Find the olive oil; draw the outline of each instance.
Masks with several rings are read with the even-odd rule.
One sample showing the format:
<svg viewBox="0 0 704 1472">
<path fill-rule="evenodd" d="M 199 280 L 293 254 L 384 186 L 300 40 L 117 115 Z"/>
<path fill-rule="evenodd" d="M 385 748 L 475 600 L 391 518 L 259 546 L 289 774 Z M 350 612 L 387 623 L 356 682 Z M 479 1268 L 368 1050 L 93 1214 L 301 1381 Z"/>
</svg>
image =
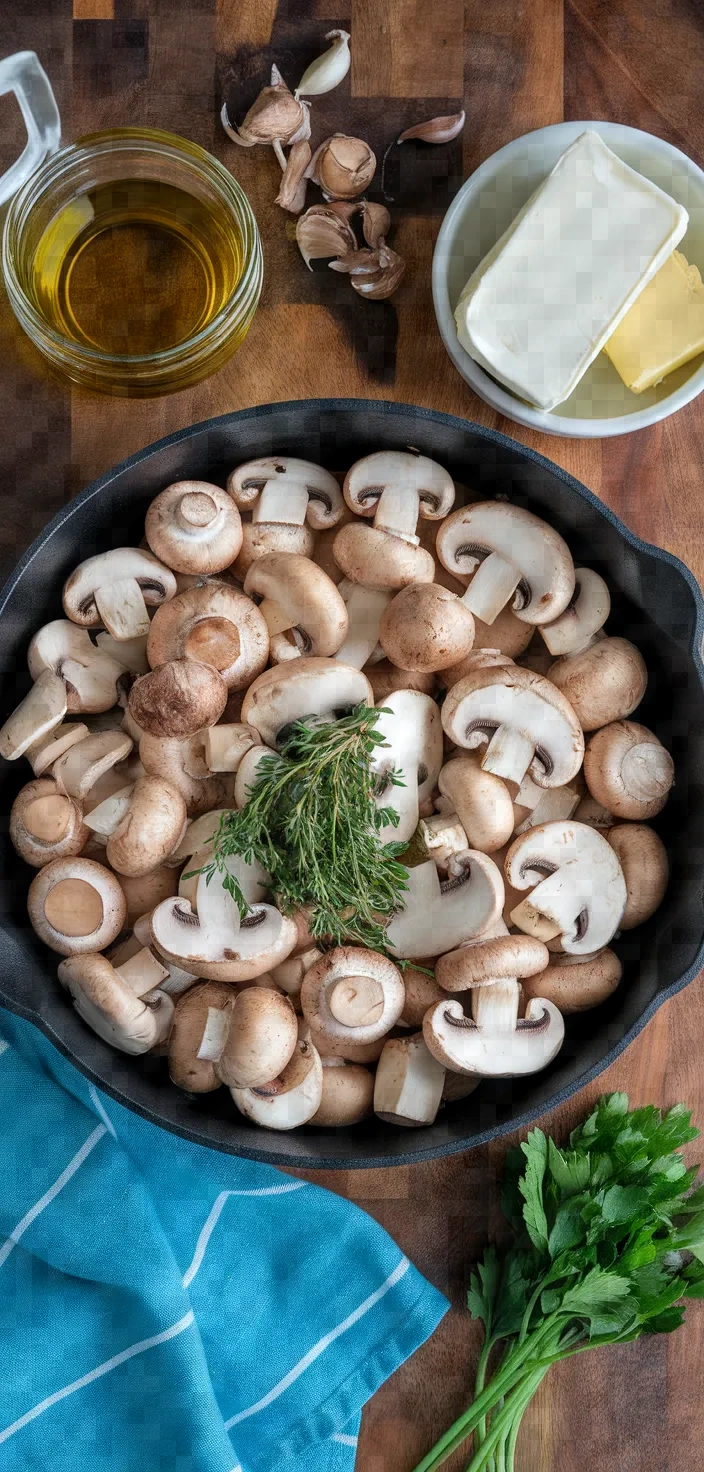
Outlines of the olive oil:
<svg viewBox="0 0 704 1472">
<path fill-rule="evenodd" d="M 51 328 L 74 343 L 110 355 L 138 356 L 163 353 L 206 329 L 228 301 L 243 272 L 243 244 L 230 212 L 216 200 L 201 199 L 170 183 L 149 179 L 130 178 L 101 184 L 75 197 L 56 213 L 40 237 L 32 264 L 33 296 Z"/>
</svg>

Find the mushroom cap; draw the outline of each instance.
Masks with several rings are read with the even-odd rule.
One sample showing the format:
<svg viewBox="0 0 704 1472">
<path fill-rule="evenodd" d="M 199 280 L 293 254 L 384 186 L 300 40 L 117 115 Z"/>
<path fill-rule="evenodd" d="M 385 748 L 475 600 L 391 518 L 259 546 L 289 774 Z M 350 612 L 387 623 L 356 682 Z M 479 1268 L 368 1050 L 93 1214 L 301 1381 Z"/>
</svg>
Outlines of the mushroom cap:
<svg viewBox="0 0 704 1472">
<path fill-rule="evenodd" d="M 227 699 L 227 686 L 215 668 L 194 659 L 180 658 L 159 665 L 148 674 L 137 679 L 131 689 L 128 708 L 132 717 L 144 732 L 157 737 L 189 737 L 205 727 L 215 724 L 223 712 Z"/>
<path fill-rule="evenodd" d="M 532 625 L 549 623 L 561 614 L 569 603 L 574 587 L 574 567 L 569 549 L 563 539 L 552 527 L 530 512 L 505 502 L 483 501 L 460 507 L 448 516 L 439 530 L 436 545 L 437 556 L 451 574 L 474 573 L 468 589 L 467 605 L 478 617 L 483 618 L 484 599 L 478 599 L 479 589 L 488 573 L 489 558 L 493 554 L 514 568 L 520 579 L 515 592 L 503 599 L 503 605 L 513 596 L 512 610 L 520 620 Z M 479 571 L 486 561 L 488 571 L 479 578 Z"/>
<path fill-rule="evenodd" d="M 313 715 L 331 715 L 338 710 L 346 710 L 360 703 L 373 705 L 373 695 L 370 684 L 362 672 L 332 659 L 306 657 L 267 670 L 255 679 L 249 688 L 242 705 L 242 721 L 254 726 L 267 746 L 275 746 L 277 733 L 292 722 Z"/>
<path fill-rule="evenodd" d="M 146 874 L 134 877 L 121 874 L 117 875 L 125 898 L 127 908 L 126 921 L 127 926 L 133 926 L 139 918 L 149 913 L 162 901 L 175 895 L 178 888 L 178 869 L 162 864 Z"/>
<path fill-rule="evenodd" d="M 324 954 L 309 967 L 302 982 L 300 997 L 303 1013 L 313 1029 L 331 1040 L 343 1042 L 348 1038 L 355 1044 L 373 1043 L 386 1034 L 397 1021 L 403 1009 L 405 995 L 401 976 L 397 968 L 387 957 L 360 947 L 340 946 Z"/>
<path fill-rule="evenodd" d="M 239 809 L 244 807 L 258 779 L 260 765 L 264 757 L 278 755 L 270 746 L 257 745 L 250 748 L 244 755 L 240 762 L 235 776 L 234 791 L 235 806 Z"/>
<path fill-rule="evenodd" d="M 487 738 L 491 744 L 500 728 L 525 736 L 533 746 L 533 757 L 527 764 L 535 783 L 545 787 L 562 786 L 575 776 L 583 762 L 584 740 L 580 725 L 568 700 L 546 678 L 514 665 L 479 668 L 463 678 L 449 691 L 442 707 L 442 723 L 447 735 L 459 746 L 474 750 Z M 488 750 L 483 756 L 482 765 L 487 768 Z M 496 771 L 496 765 L 493 769 L 498 776 L 512 774 Z"/>
<path fill-rule="evenodd" d="M 512 922 L 524 930 L 532 921 L 525 908 L 553 924 L 553 936 L 560 932 L 564 951 L 574 954 L 590 953 L 608 944 L 619 925 L 625 908 L 627 895 L 625 880 L 617 855 L 603 836 L 596 830 L 573 821 L 554 821 L 529 829 L 512 843 L 506 856 L 505 871 L 508 881 L 518 890 L 532 889 L 529 900 L 516 908 L 511 915 Z"/>
<path fill-rule="evenodd" d="M 631 714 L 644 698 L 648 680 L 647 668 L 641 652 L 625 638 L 606 636 L 581 652 L 560 658 L 549 667 L 548 678 L 566 697 L 585 731 L 590 732 Z"/>
<path fill-rule="evenodd" d="M 428 1008 L 444 998 L 444 992 L 432 975 L 428 975 L 426 971 L 411 966 L 405 968 L 402 975 L 405 995 L 403 1011 L 399 1020 L 401 1024 L 413 1028 L 421 1028 L 424 1015 Z"/>
<path fill-rule="evenodd" d="M 106 857 L 111 867 L 119 873 L 135 878 L 148 875 L 170 855 L 181 839 L 187 821 L 186 804 L 181 792 L 165 779 L 154 775 L 146 775 L 137 780 L 132 791 L 127 813 L 107 840 Z"/>
<path fill-rule="evenodd" d="M 145 520 L 145 535 L 151 551 L 175 572 L 216 574 L 229 566 L 238 554 L 242 541 L 242 526 L 239 511 L 232 498 L 218 486 L 199 480 L 187 480 L 171 484 L 150 503 Z"/>
<path fill-rule="evenodd" d="M 0 756 L 9 761 L 16 760 L 39 741 L 48 735 L 61 724 L 67 709 L 67 691 L 63 680 L 51 670 L 46 670 L 41 673 L 28 693 L 7 719 L 0 730 Z"/>
<path fill-rule="evenodd" d="M 299 1035 L 292 1057 L 276 1077 L 261 1086 L 242 1089 L 233 1087 L 230 1094 L 240 1112 L 265 1128 L 287 1130 L 299 1127 L 313 1118 L 321 1104 L 323 1089 L 323 1070 L 321 1060 L 306 1028 Z"/>
<path fill-rule="evenodd" d="M 501 914 L 504 898 L 504 887 L 500 871 L 490 858 L 482 853 L 468 849 L 451 856 L 448 865 L 448 878 L 442 881 L 433 860 L 407 870 L 407 888 L 404 898 L 404 908 L 393 917 L 387 929 L 387 946 L 400 957 L 419 960 L 438 955 L 438 948 L 453 950 L 494 924 Z"/>
<path fill-rule="evenodd" d="M 464 1013 L 461 1002 L 450 999 L 439 1004 L 426 1014 L 423 1024 L 423 1035 L 428 1048 L 435 1058 L 446 1067 L 459 1073 L 482 1077 L 517 1077 L 533 1073 L 547 1066 L 557 1054 L 564 1039 L 564 1024 L 561 1014 L 552 1002 L 541 997 L 529 1001 L 524 1018 L 518 1019 L 515 1029 L 479 1025 Z"/>
<path fill-rule="evenodd" d="M 372 1112 L 374 1092 L 374 1075 L 363 1065 L 346 1063 L 343 1059 L 335 1060 L 322 1060 L 322 1086 L 321 1101 L 310 1122 L 321 1127 L 334 1127 L 351 1126 L 358 1123 Z"/>
<path fill-rule="evenodd" d="M 591 795 L 617 818 L 636 820 L 648 819 L 658 814 L 666 804 L 674 778 L 674 763 L 670 754 L 651 730 L 633 721 L 617 720 L 593 733 L 586 747 L 584 762 L 584 776 Z"/>
<path fill-rule="evenodd" d="M 548 968 L 523 982 L 525 1000 L 541 997 L 553 1003 L 563 1015 L 581 1012 L 602 1004 L 616 989 L 621 979 L 622 967 L 618 957 L 611 949 L 605 948 L 587 956 L 551 955 Z"/>
<path fill-rule="evenodd" d="M 540 631 L 549 652 L 556 657 L 582 650 L 601 629 L 609 616 L 611 604 L 608 586 L 602 577 L 591 568 L 575 568 L 575 587 L 569 603 L 563 613 L 551 623 L 541 627 Z"/>
<path fill-rule="evenodd" d="M 149 662 L 153 668 L 170 661 L 186 658 L 211 666 L 218 671 L 229 690 L 243 689 L 265 668 L 269 653 L 269 634 L 264 618 L 254 603 L 240 589 L 225 583 L 211 582 L 197 585 L 182 592 L 158 609 L 150 625 L 147 647 Z"/>
<path fill-rule="evenodd" d="M 42 778 L 26 784 L 15 798 L 10 815 L 10 838 L 17 853 L 32 867 L 41 868 L 53 859 L 80 854 L 91 836 L 89 828 L 83 823 L 81 806 L 67 795 L 61 793 L 52 778 Z"/>
<path fill-rule="evenodd" d="M 54 764 L 52 772 L 60 790 L 80 800 L 86 800 L 90 793 L 92 805 L 108 794 L 98 792 L 97 784 L 130 755 L 133 747 L 132 739 L 124 732 L 116 730 L 108 730 L 86 736 L 83 740 L 70 747 Z M 126 779 L 119 780 L 116 775 L 109 789 L 114 792 L 124 785 Z"/>
<path fill-rule="evenodd" d="M 376 797 L 377 807 L 392 807 L 399 816 L 398 826 L 382 829 L 382 842 L 405 842 L 410 840 L 418 824 L 419 807 L 435 789 L 443 757 L 443 738 L 439 707 L 429 696 L 414 690 L 399 690 L 390 694 L 378 714 L 376 727 L 385 744 L 377 748 L 371 760 L 371 770 L 378 775 Z M 386 784 L 392 773 L 403 780 L 403 786 Z"/>
<path fill-rule="evenodd" d="M 513 833 L 514 823 L 513 803 L 508 787 L 502 779 L 482 770 L 480 753 L 464 753 L 450 759 L 441 769 L 437 779 L 440 793 L 451 802 L 465 832 L 468 847 L 487 853 L 493 853 L 507 843 Z"/>
<path fill-rule="evenodd" d="M 388 658 L 399 667 L 428 673 L 442 670 L 464 658 L 471 648 L 474 638 L 474 618 L 458 597 L 434 582 L 407 586 L 399 591 L 385 610 L 380 623 L 379 640 Z"/>
<path fill-rule="evenodd" d="M 124 927 L 126 916 L 126 902 L 117 877 L 101 864 L 79 856 L 54 859 L 39 870 L 30 885 L 27 902 L 30 921 L 41 940 L 51 949 L 65 956 L 102 950 L 113 942 Z"/>
<path fill-rule="evenodd" d="M 197 732 L 194 736 L 182 738 L 157 737 L 146 734 L 142 735 L 139 745 L 140 759 L 147 773 L 163 777 L 180 791 L 186 803 L 188 816 L 193 817 L 215 808 L 222 807 L 227 798 L 227 785 L 224 779 L 212 775 L 205 760 L 203 732 Z"/>
<path fill-rule="evenodd" d="M 411 583 L 433 583 L 435 564 L 431 553 L 385 531 L 356 522 L 344 524 L 338 532 L 333 547 L 334 556 L 344 575 L 353 581 L 374 589 L 400 589 Z"/>
<path fill-rule="evenodd" d="M 66 619 L 56 619 L 39 629 L 30 642 L 27 654 L 28 667 L 35 681 L 43 670 L 51 669 L 62 678 L 66 687 L 67 710 L 72 713 L 97 713 L 106 711 L 116 704 L 125 680 L 128 665 L 113 652 L 93 643 L 89 631 Z"/>
<path fill-rule="evenodd" d="M 144 1054 L 168 1036 L 174 1010 L 171 999 L 156 989 L 146 998 L 140 998 L 115 970 L 108 959 L 94 952 L 81 955 L 73 955 L 59 964 L 58 973 L 62 984 L 71 994 L 76 1011 L 99 1037 L 121 1051 L 133 1055 Z"/>
<path fill-rule="evenodd" d="M 435 972 L 437 981 L 446 992 L 457 992 L 505 978 L 525 979 L 541 972 L 548 966 L 549 954 L 546 946 L 534 937 L 522 934 L 508 934 L 476 939 L 454 951 L 445 954 L 438 959 Z"/>
<path fill-rule="evenodd" d="M 62 597 L 64 610 L 68 619 L 85 627 L 98 627 L 104 622 L 94 596 L 103 587 L 116 581 L 133 580 L 139 584 L 145 604 L 155 607 L 176 595 L 176 583 L 173 573 L 148 551 L 133 547 L 123 547 L 96 555 L 80 563 L 64 584 Z"/>
<path fill-rule="evenodd" d="M 383 705 L 392 692 L 399 690 L 418 690 L 425 694 L 432 696 L 436 693 L 438 682 L 434 675 L 430 673 L 404 671 L 398 668 L 387 658 L 377 662 L 365 665 L 363 671 L 371 686 L 375 703 L 379 706 Z"/>
<path fill-rule="evenodd" d="M 220 808 L 206 812 L 189 821 L 181 839 L 170 855 L 169 863 L 177 867 L 181 865 L 194 854 L 202 850 L 212 849 L 223 818 L 232 809 Z"/>
<path fill-rule="evenodd" d="M 342 645 L 348 630 L 348 615 L 345 603 L 335 584 L 311 559 L 290 553 L 272 552 L 252 564 L 245 577 L 244 592 L 251 597 L 258 596 L 274 602 L 290 622 L 286 627 L 297 630 L 302 654 L 325 657 L 333 655 Z"/>
<path fill-rule="evenodd" d="M 496 649 L 485 647 L 480 649 L 474 649 L 456 664 L 450 666 L 442 671 L 441 682 L 445 690 L 450 690 L 466 676 L 473 673 L 477 670 L 500 666 L 512 666 L 514 662 L 508 655 L 503 655 Z"/>
<path fill-rule="evenodd" d="M 646 824 L 626 823 L 614 826 L 604 835 L 618 857 L 625 879 L 627 895 L 626 904 L 620 923 L 620 930 L 629 930 L 645 922 L 659 908 L 667 889 L 669 877 L 669 863 L 666 849 L 659 835 Z"/>
<path fill-rule="evenodd" d="M 178 1087 L 192 1093 L 202 1093 L 214 1091 L 222 1085 L 214 1067 L 229 1030 L 235 995 L 232 987 L 222 983 L 208 981 L 196 984 L 180 996 L 176 1003 L 168 1048 L 169 1072 L 172 1082 Z"/>
<path fill-rule="evenodd" d="M 442 466 L 430 458 L 411 451 L 384 450 L 369 454 L 354 463 L 345 476 L 343 494 L 349 508 L 357 514 L 366 517 L 375 517 L 382 495 L 387 488 L 418 497 L 420 517 L 438 522 L 446 517 L 454 502 L 455 490 L 453 479 Z"/>
<path fill-rule="evenodd" d="M 359 1064 L 363 1066 L 376 1064 L 382 1053 L 386 1039 L 382 1037 L 371 1043 L 354 1043 L 343 1038 L 339 1039 L 332 1039 L 313 1027 L 309 1027 L 311 1038 L 322 1058 L 339 1058 L 347 1062 Z"/>
<path fill-rule="evenodd" d="M 245 522 L 242 529 L 243 537 L 241 549 L 229 571 L 237 581 L 242 583 L 250 566 L 259 558 L 275 551 L 283 552 L 311 557 L 315 546 L 315 534 L 308 525 L 297 525 L 280 522 L 265 523 Z"/>
<path fill-rule="evenodd" d="M 285 490 L 285 499 L 292 498 L 292 488 L 299 488 L 305 492 L 305 520 L 317 531 L 335 526 L 343 517 L 344 503 L 340 487 L 332 474 L 315 463 L 289 456 L 269 456 L 248 461 L 231 472 L 227 484 L 227 491 L 240 508 L 251 510 L 256 507 L 266 486 L 272 484 Z"/>
<path fill-rule="evenodd" d="M 315 538 L 315 546 L 312 555 L 315 561 L 337 586 L 343 579 L 343 573 L 336 561 L 333 551 L 334 541 L 340 526 L 357 520 L 345 503 L 340 520 L 333 526 L 318 532 Z"/>
<path fill-rule="evenodd" d="M 249 987 L 239 992 L 234 1001 L 229 1034 L 222 1053 L 216 1065 L 218 1077 L 231 1088 L 251 1088 L 267 1084 L 277 1077 L 292 1058 L 298 1039 L 298 1024 L 294 1009 L 289 999 L 277 991 L 261 988 Z"/>
<path fill-rule="evenodd" d="M 415 1127 L 431 1124 L 436 1116 L 441 1100 L 445 1077 L 444 1069 L 428 1050 L 423 1035 L 420 1031 L 410 1037 L 388 1039 L 384 1046 L 376 1073 L 374 1095 L 374 1110 L 379 1119 L 404 1127 Z"/>
<path fill-rule="evenodd" d="M 534 626 L 526 623 L 517 617 L 510 606 L 504 606 L 490 625 L 475 615 L 475 627 L 474 650 L 491 649 L 516 660 L 526 650 L 534 634 Z"/>
</svg>

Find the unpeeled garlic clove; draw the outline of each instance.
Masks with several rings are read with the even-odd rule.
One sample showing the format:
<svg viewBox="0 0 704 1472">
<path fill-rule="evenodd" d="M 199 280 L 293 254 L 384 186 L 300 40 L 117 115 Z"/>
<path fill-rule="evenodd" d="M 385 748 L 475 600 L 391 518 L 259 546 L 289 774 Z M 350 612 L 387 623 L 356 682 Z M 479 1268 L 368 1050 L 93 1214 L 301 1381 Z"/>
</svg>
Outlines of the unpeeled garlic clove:
<svg viewBox="0 0 704 1472">
<path fill-rule="evenodd" d="M 365 140 L 342 134 L 334 134 L 320 145 L 313 156 L 306 172 L 319 186 L 327 199 L 351 200 L 362 193 L 373 177 L 376 167 L 376 157 Z"/>
<path fill-rule="evenodd" d="M 337 272 L 353 275 L 367 275 L 375 273 L 379 270 L 379 258 L 377 249 L 362 248 L 347 252 L 344 256 L 329 262 L 329 268 Z"/>
<path fill-rule="evenodd" d="M 328 32 L 325 39 L 333 41 L 333 45 L 313 62 L 306 70 L 296 90 L 296 96 L 320 96 L 332 90 L 343 80 L 350 68 L 351 58 L 349 47 L 350 34 L 340 28 Z"/>
<path fill-rule="evenodd" d="M 308 105 L 293 96 L 275 64 L 272 68 L 270 85 L 262 90 L 240 125 L 236 129 L 230 122 L 225 103 L 221 112 L 221 122 L 228 136 L 241 146 L 292 144 L 310 137 L 310 122 Z"/>
<path fill-rule="evenodd" d="M 372 249 L 376 249 L 385 239 L 392 224 L 388 210 L 382 205 L 364 200 L 359 203 L 362 216 L 362 226 L 365 241 Z"/>
<path fill-rule="evenodd" d="M 349 221 L 356 211 L 357 206 L 339 202 L 326 205 L 314 205 L 299 217 L 296 226 L 296 237 L 299 248 L 308 268 L 312 269 L 310 263 L 312 259 L 342 256 L 356 250 L 357 240 Z"/>
<path fill-rule="evenodd" d="M 399 144 L 413 139 L 434 144 L 442 144 L 452 141 L 461 132 L 465 122 L 465 111 L 456 114 L 436 117 L 414 126 L 404 131 L 395 142 Z"/>
<path fill-rule="evenodd" d="M 279 205 L 291 213 L 298 214 L 304 209 L 307 183 L 305 176 L 305 170 L 311 158 L 311 149 L 307 140 L 300 140 L 292 146 L 288 157 L 280 188 L 275 201 Z"/>
<path fill-rule="evenodd" d="M 397 288 L 405 270 L 405 260 L 383 243 L 377 249 L 357 250 L 329 264 L 331 269 L 349 273 L 352 286 L 361 295 L 372 300 L 382 300 L 388 298 Z"/>
</svg>

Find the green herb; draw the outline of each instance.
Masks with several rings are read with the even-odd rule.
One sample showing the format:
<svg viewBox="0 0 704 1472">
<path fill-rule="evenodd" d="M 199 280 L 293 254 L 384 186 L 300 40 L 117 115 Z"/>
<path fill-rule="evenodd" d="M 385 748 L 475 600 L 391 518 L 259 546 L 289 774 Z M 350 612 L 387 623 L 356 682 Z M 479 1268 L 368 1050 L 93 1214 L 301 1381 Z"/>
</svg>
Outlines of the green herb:
<svg viewBox="0 0 704 1472">
<path fill-rule="evenodd" d="M 240 855 L 249 863 L 256 860 L 269 872 L 282 909 L 289 912 L 311 904 L 310 931 L 316 939 L 363 945 L 380 952 L 385 949 L 385 924 L 403 901 L 407 873 L 396 857 L 406 845 L 380 841 L 381 829 L 398 824 L 398 815 L 391 807 L 379 807 L 375 800 L 376 778 L 371 765 L 374 751 L 387 744 L 375 725 L 381 711 L 361 705 L 342 718 L 323 722 L 296 721 L 287 730 L 279 754 L 263 757 L 245 808 L 224 814 L 215 840 L 213 862 L 204 872 L 209 880 L 218 869 L 243 918 L 250 909 L 235 877 L 224 868 L 227 856 Z M 392 785 L 405 785 L 393 772 L 385 780 Z"/>
<path fill-rule="evenodd" d="M 520 1421 L 532 1396 L 554 1362 L 600 1345 L 637 1340 L 642 1334 L 668 1332 L 681 1326 L 684 1316 L 683 1298 L 704 1298 L 704 1188 L 693 1189 L 698 1170 L 687 1170 L 678 1147 L 698 1136 L 683 1105 L 663 1114 L 653 1106 L 629 1111 L 628 1096 L 618 1093 L 603 1098 L 584 1124 L 572 1133 L 569 1149 L 561 1150 L 537 1128 L 508 1158 L 502 1205 L 514 1238 L 507 1249 L 488 1248 L 471 1279 L 467 1302 L 473 1318 L 483 1321 L 485 1336 L 477 1373 L 474 1402 L 421 1461 L 414 1472 L 433 1472 L 473 1434 L 474 1446 L 466 1472 L 512 1472 Z M 485 1389 L 487 1370 L 493 1360 L 493 1374 Z"/>
</svg>

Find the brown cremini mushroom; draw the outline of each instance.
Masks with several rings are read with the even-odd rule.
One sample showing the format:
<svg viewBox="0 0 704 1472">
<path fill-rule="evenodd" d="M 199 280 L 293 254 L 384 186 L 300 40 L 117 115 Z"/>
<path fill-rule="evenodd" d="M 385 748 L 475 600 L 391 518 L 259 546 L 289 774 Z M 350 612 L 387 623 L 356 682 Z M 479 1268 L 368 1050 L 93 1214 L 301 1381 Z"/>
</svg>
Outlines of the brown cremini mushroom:
<svg viewBox="0 0 704 1472">
<path fill-rule="evenodd" d="M 584 753 L 584 740 L 581 727 L 568 700 L 545 678 L 512 664 L 477 669 L 460 680 L 448 693 L 442 708 L 443 728 L 452 741 L 470 751 L 485 746 L 481 759 L 482 768 L 498 777 L 520 784 L 528 771 L 539 786 L 549 788 L 565 785 L 579 772 Z"/>
<path fill-rule="evenodd" d="M 142 1055 L 166 1040 L 170 1029 L 174 1010 L 172 1000 L 156 988 L 145 998 L 139 997 L 105 956 L 94 953 L 71 956 L 59 964 L 58 973 L 62 984 L 71 994 L 76 1011 L 93 1031 L 112 1046 L 130 1055 Z"/>
<path fill-rule="evenodd" d="M 584 651 L 560 658 L 548 668 L 548 679 L 567 697 L 585 732 L 590 732 L 630 715 L 640 703 L 646 691 L 648 676 L 646 664 L 640 651 L 625 638 L 607 636 L 594 642 Z"/>
<path fill-rule="evenodd" d="M 151 624 L 147 645 L 150 665 L 154 668 L 167 662 L 186 658 L 211 666 L 217 670 L 229 690 L 243 690 L 265 668 L 269 654 L 269 635 L 264 618 L 251 599 L 238 589 L 225 583 L 207 582 L 183 591 L 157 611 Z"/>
<path fill-rule="evenodd" d="M 135 877 L 117 874 L 127 905 L 126 923 L 132 927 L 139 918 L 150 913 L 160 902 L 177 894 L 178 884 L 178 869 L 164 864 L 153 869 L 146 874 Z"/>
<path fill-rule="evenodd" d="M 160 737 L 143 734 L 139 744 L 140 759 L 147 773 L 164 778 L 180 791 L 186 803 L 188 816 L 192 818 L 216 808 L 222 808 L 227 798 L 226 781 L 210 772 L 205 753 L 204 732 L 200 731 L 191 737 L 179 738 Z"/>
<path fill-rule="evenodd" d="M 223 1084 L 216 1071 L 229 1031 L 236 994 L 231 986 L 213 981 L 208 981 L 194 985 L 180 997 L 176 1004 L 169 1041 L 169 1072 L 172 1082 L 178 1087 L 192 1093 L 206 1093 L 218 1089 Z"/>
<path fill-rule="evenodd" d="M 443 814 L 446 824 L 454 816 L 458 819 L 466 837 L 461 847 L 474 849 L 491 855 L 509 841 L 514 825 L 514 809 L 508 788 L 502 779 L 482 769 L 480 752 L 460 753 L 444 764 L 438 776 L 438 788 L 447 805 Z M 432 818 L 424 827 L 425 846 L 432 852 L 426 833 L 433 823 Z"/>
<path fill-rule="evenodd" d="M 60 792 L 55 781 L 50 778 L 42 778 L 29 783 L 20 790 L 12 806 L 10 817 L 10 838 L 17 853 L 33 868 L 40 868 L 54 859 L 80 854 L 90 839 L 90 830 L 83 822 L 81 806 L 69 796 Z"/>
<path fill-rule="evenodd" d="M 146 876 L 164 862 L 181 840 L 187 821 L 186 803 L 180 791 L 164 778 L 151 775 L 146 775 L 138 779 L 130 791 L 124 813 L 118 811 L 100 831 L 107 835 L 106 858 L 112 869 L 123 875 L 135 878 Z M 96 828 L 96 809 L 89 816 L 89 826 Z"/>
<path fill-rule="evenodd" d="M 214 725 L 222 714 L 227 700 L 227 686 L 216 669 L 195 659 L 178 658 L 159 665 L 148 674 L 139 678 L 131 688 L 128 711 L 141 729 L 151 736 L 187 738 L 207 726 Z"/>
<path fill-rule="evenodd" d="M 348 1063 L 342 1058 L 322 1057 L 322 1088 L 320 1104 L 310 1119 L 310 1123 L 318 1126 L 335 1128 L 355 1125 L 372 1113 L 375 1079 L 369 1069 L 361 1065 Z"/>
<path fill-rule="evenodd" d="M 548 968 L 523 982 L 525 1001 L 540 997 L 552 1002 L 564 1016 L 581 1012 L 602 1004 L 616 989 L 622 976 L 622 966 L 618 957 L 611 949 L 605 948 L 590 955 L 583 956 L 552 954 Z"/>
<path fill-rule="evenodd" d="M 299 1035 L 291 1058 L 275 1077 L 262 1084 L 243 1088 L 231 1087 L 232 1098 L 240 1112 L 265 1128 L 281 1130 L 294 1129 L 312 1120 L 321 1104 L 323 1088 L 323 1071 L 320 1057 L 311 1039 L 308 1026 L 299 1024 Z"/>
<path fill-rule="evenodd" d="M 411 672 L 400 670 L 387 659 L 365 665 L 362 672 L 368 680 L 373 692 L 374 702 L 381 707 L 391 693 L 398 690 L 418 690 L 432 697 L 436 692 L 438 681 L 434 675 L 418 672 Z"/>
<path fill-rule="evenodd" d="M 666 893 L 669 877 L 669 866 L 667 852 L 659 835 L 646 824 L 627 823 L 614 826 L 606 832 L 605 837 L 617 856 L 623 872 L 627 892 L 626 905 L 619 924 L 620 930 L 629 930 L 645 922 L 659 907 Z"/>
<path fill-rule="evenodd" d="M 251 1088 L 265 1085 L 277 1077 L 291 1060 L 298 1040 L 298 1025 L 296 1015 L 288 998 L 273 990 L 249 987 L 239 992 L 233 1003 L 230 1029 L 224 1047 L 216 1064 L 216 1071 L 222 1082 L 231 1088 Z"/>
<path fill-rule="evenodd" d="M 55 859 L 40 869 L 30 885 L 27 902 L 30 922 L 42 941 L 51 949 L 65 956 L 102 950 L 114 941 L 124 926 L 126 915 L 126 903 L 117 877 L 100 864 L 79 855 Z"/>
<path fill-rule="evenodd" d="M 453 993 L 479 986 L 494 984 L 498 979 L 513 978 L 520 980 L 538 974 L 548 966 L 549 956 L 546 946 L 534 937 L 522 934 L 509 934 L 501 921 L 485 936 L 480 936 L 457 949 L 438 958 L 435 970 L 436 980 L 445 991 Z"/>
<path fill-rule="evenodd" d="M 402 588 L 392 600 L 382 616 L 379 632 L 379 640 L 386 656 L 399 667 L 429 673 L 441 671 L 462 661 L 472 647 L 474 639 L 474 618 L 458 596 L 435 583 L 420 583 Z"/>
<path fill-rule="evenodd" d="M 314 463 L 287 456 L 270 456 L 246 462 L 235 469 L 228 478 L 227 490 L 241 511 L 252 511 L 252 522 L 244 524 L 242 548 L 232 571 L 243 578 L 254 559 L 274 551 L 294 553 L 309 557 L 313 551 L 315 531 L 335 526 L 343 517 L 344 503 L 338 483 L 330 473 Z"/>
<path fill-rule="evenodd" d="M 530 512 L 505 502 L 483 501 L 460 507 L 445 519 L 439 531 L 436 546 L 437 555 L 450 574 L 472 574 L 463 602 L 474 615 L 490 626 L 509 601 L 518 619 L 532 625 L 550 623 L 567 607 L 574 588 L 574 567 L 568 547 L 556 531 Z"/>
<path fill-rule="evenodd" d="M 404 989 L 399 971 L 388 958 L 360 947 L 339 946 L 319 957 L 307 971 L 302 983 L 300 998 L 304 1015 L 315 1032 L 333 1041 L 343 1042 L 348 1039 L 355 1044 L 374 1043 L 388 1032 L 400 1017 L 404 1003 Z"/>
<path fill-rule="evenodd" d="M 216 574 L 228 567 L 238 555 L 242 541 L 242 526 L 239 511 L 230 496 L 218 486 L 200 480 L 188 480 L 171 484 L 150 503 L 145 520 L 145 536 L 152 552 L 176 573 Z"/>
<path fill-rule="evenodd" d="M 428 1008 L 443 998 L 444 992 L 435 979 L 425 971 L 409 965 L 404 970 L 402 975 L 405 997 L 403 1009 L 399 1021 L 401 1025 L 416 1029 L 422 1027 L 423 1018 Z"/>
<path fill-rule="evenodd" d="M 602 727 L 592 735 L 585 749 L 584 776 L 591 795 L 618 819 L 645 820 L 657 815 L 666 804 L 674 779 L 674 763 L 670 754 L 651 730 L 637 723 L 626 720 L 618 720 Z"/>
</svg>

